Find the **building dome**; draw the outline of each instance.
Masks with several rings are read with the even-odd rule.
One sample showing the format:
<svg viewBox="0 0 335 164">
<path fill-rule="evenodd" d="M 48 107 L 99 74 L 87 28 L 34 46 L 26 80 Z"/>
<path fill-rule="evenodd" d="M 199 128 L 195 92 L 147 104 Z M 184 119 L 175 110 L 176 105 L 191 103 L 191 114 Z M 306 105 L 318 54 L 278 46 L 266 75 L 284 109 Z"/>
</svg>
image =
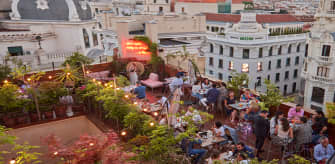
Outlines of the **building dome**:
<svg viewBox="0 0 335 164">
<path fill-rule="evenodd" d="M 54 21 L 73 21 L 92 20 L 92 15 L 91 10 L 87 0 L 12 0 L 12 11 L 11 18 L 14 20 L 33 20 Z"/>
</svg>

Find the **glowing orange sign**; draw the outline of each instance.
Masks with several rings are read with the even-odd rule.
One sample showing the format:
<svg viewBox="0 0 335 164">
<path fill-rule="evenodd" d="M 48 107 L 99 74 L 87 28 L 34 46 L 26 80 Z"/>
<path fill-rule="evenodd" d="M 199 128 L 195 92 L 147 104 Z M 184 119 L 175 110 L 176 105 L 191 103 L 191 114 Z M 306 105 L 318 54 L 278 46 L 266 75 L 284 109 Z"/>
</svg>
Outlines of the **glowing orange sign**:
<svg viewBox="0 0 335 164">
<path fill-rule="evenodd" d="M 127 52 L 127 54 L 130 53 L 140 55 L 151 55 L 151 52 L 148 51 L 149 49 L 148 45 L 145 43 L 141 41 L 132 40 L 128 40 L 127 42 L 126 40 L 125 48 Z"/>
</svg>

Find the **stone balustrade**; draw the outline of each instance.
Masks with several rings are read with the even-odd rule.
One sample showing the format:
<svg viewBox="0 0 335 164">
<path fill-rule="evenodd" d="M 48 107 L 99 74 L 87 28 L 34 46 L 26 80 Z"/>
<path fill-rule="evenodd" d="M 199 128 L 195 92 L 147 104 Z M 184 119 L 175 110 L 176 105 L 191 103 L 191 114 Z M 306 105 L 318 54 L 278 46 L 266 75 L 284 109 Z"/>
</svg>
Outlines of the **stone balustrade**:
<svg viewBox="0 0 335 164">
<path fill-rule="evenodd" d="M 335 82 L 334 79 L 333 79 L 329 77 L 324 77 L 312 75 L 311 78 L 312 80 L 317 81 L 324 83 L 327 83 L 330 84 L 328 83 L 333 84 Z"/>
<path fill-rule="evenodd" d="M 0 42 L 15 41 L 35 40 L 36 36 L 41 36 L 43 38 L 56 37 L 56 34 L 51 32 L 40 33 L 24 32 L 0 32 Z"/>
<path fill-rule="evenodd" d="M 75 51 L 54 51 L 56 52 L 47 53 L 46 56 L 48 61 L 51 62 L 58 62 L 65 61 L 67 57 L 72 56 L 74 52 Z"/>
</svg>

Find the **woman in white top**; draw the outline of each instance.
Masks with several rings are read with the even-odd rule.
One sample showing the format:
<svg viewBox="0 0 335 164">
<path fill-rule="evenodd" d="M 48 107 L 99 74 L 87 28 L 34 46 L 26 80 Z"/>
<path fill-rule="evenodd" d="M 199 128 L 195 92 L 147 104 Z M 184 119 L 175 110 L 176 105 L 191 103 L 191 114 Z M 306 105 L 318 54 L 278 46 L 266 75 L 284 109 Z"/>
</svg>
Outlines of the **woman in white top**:
<svg viewBox="0 0 335 164">
<path fill-rule="evenodd" d="M 206 89 L 206 90 L 210 89 L 212 85 L 211 84 L 207 78 L 205 78 L 203 83 L 202 84 L 201 83 L 202 89 Z"/>
<path fill-rule="evenodd" d="M 279 138 L 284 139 L 290 138 L 291 140 L 293 137 L 293 129 L 290 127 L 289 122 L 285 117 L 284 117 L 280 119 L 280 122 L 276 127 L 275 133 Z"/>
<path fill-rule="evenodd" d="M 203 98 L 201 94 L 200 93 L 201 86 L 199 81 L 196 81 L 194 85 L 192 87 L 192 96 L 200 100 L 201 99 Z"/>
<path fill-rule="evenodd" d="M 275 116 L 271 118 L 270 123 L 270 135 L 273 135 L 275 132 L 277 124 L 278 126 L 282 117 L 283 118 L 284 117 L 284 113 L 280 111 L 277 111 L 275 114 Z"/>
</svg>

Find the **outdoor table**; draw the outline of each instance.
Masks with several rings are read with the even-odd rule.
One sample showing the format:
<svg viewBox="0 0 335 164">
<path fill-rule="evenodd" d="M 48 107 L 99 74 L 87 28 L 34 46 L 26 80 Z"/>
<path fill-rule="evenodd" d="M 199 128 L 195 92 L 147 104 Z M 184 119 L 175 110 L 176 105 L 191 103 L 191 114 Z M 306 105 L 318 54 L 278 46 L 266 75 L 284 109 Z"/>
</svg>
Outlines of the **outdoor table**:
<svg viewBox="0 0 335 164">
<path fill-rule="evenodd" d="M 230 104 L 229 106 L 239 111 L 242 110 L 249 108 L 248 107 L 248 103 L 236 103 L 234 104 Z"/>
<path fill-rule="evenodd" d="M 129 85 L 131 86 L 127 86 L 121 89 L 126 92 L 130 92 L 137 87 L 134 85 Z"/>
<path fill-rule="evenodd" d="M 221 142 L 225 141 L 226 139 L 222 137 L 218 137 L 212 136 L 214 137 L 210 137 L 207 139 L 202 139 L 202 142 L 201 147 L 208 147 Z"/>
</svg>

